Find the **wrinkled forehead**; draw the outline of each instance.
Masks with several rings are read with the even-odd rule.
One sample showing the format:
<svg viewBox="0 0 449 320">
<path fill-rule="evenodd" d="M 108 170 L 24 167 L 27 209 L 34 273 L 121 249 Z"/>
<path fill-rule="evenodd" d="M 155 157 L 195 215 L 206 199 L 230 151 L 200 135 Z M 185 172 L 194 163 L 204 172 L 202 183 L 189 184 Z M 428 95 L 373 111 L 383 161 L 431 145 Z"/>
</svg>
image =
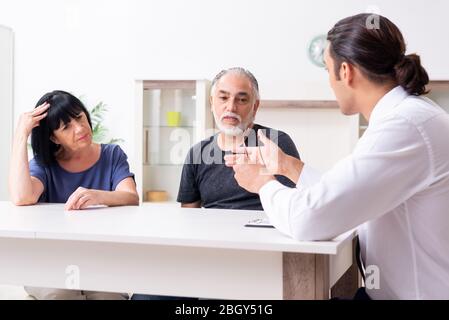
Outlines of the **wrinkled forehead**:
<svg viewBox="0 0 449 320">
<path fill-rule="evenodd" d="M 229 73 L 225 75 L 220 79 L 219 79 L 216 85 L 216 93 L 235 95 L 240 95 L 253 96 L 253 91 L 252 84 L 248 77 L 242 74 L 234 73 Z"/>
</svg>

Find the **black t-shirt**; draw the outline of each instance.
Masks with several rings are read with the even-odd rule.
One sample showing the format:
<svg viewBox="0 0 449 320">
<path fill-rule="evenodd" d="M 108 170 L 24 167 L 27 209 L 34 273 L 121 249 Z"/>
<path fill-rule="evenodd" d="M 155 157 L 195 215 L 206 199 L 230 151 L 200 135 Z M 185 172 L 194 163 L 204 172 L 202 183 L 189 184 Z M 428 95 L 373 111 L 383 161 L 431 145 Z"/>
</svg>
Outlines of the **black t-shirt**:
<svg viewBox="0 0 449 320">
<path fill-rule="evenodd" d="M 192 203 L 200 200 L 202 207 L 209 208 L 259 210 L 263 210 L 258 194 L 248 192 L 239 186 L 234 177 L 234 172 L 232 168 L 225 166 L 224 156 L 226 153 L 220 149 L 217 143 L 218 134 L 202 141 L 194 146 L 190 149 L 183 167 L 179 191 L 177 201 L 183 203 Z M 295 145 L 291 138 L 286 133 L 259 125 L 255 124 L 245 140 L 245 145 L 249 147 L 258 146 L 257 131 L 262 130 L 268 138 L 277 144 L 283 152 L 299 159 L 299 155 Z M 276 179 L 281 183 L 289 187 L 295 187 L 296 183 L 283 176 L 276 176 Z"/>
</svg>

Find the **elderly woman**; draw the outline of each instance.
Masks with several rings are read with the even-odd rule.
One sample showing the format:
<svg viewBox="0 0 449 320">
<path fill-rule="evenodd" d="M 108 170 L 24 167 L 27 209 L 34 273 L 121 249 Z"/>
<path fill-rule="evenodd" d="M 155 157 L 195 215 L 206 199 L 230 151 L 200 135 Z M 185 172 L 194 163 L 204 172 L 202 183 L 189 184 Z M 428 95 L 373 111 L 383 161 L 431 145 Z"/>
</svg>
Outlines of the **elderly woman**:
<svg viewBox="0 0 449 320">
<path fill-rule="evenodd" d="M 116 206 L 125 205 L 138 205 L 139 201 L 133 174 L 129 170 L 129 166 L 126 155 L 118 145 L 94 143 L 92 139 L 92 126 L 89 114 L 81 101 L 69 93 L 62 91 L 54 91 L 44 95 L 39 101 L 33 111 L 22 114 L 15 132 L 13 144 L 9 183 L 11 198 L 15 205 L 32 205 L 38 202 L 65 203 L 65 210 L 77 210 L 96 205 Z M 29 294 L 38 299 L 123 299 L 128 296 L 116 293 L 106 293 L 59 289 L 25 288 Z M 27 140 L 30 134 L 34 158 L 28 163 L 27 150 Z"/>
</svg>

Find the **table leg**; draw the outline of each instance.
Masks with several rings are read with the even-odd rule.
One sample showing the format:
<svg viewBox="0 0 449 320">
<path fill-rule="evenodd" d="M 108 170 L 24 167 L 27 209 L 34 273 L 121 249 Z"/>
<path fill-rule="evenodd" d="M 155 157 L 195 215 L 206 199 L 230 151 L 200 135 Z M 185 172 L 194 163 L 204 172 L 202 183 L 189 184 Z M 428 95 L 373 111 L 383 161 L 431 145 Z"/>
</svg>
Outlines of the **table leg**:
<svg viewBox="0 0 449 320">
<path fill-rule="evenodd" d="M 329 257 L 325 255 L 290 253 L 283 253 L 283 299 L 289 299 L 320 300 L 329 298 Z"/>
<path fill-rule="evenodd" d="M 357 290 L 361 285 L 361 277 L 357 265 L 355 255 L 356 249 L 355 251 L 356 240 L 353 241 L 353 251 L 352 263 L 350 267 L 336 283 L 331 290 L 331 298 L 349 299 L 353 298 Z"/>
<path fill-rule="evenodd" d="M 340 266 L 339 280 L 335 279 L 331 284 L 330 273 L 331 264 L 329 255 L 315 254 L 291 253 L 283 253 L 283 299 L 291 299 L 295 300 L 299 299 L 310 300 L 323 300 L 336 297 L 346 299 L 352 299 L 359 285 L 359 275 L 354 254 L 355 250 L 352 250 L 352 261 L 351 260 L 351 251 L 348 251 L 347 261 L 343 270 Z M 350 246 L 347 250 L 351 250 Z M 331 267 L 335 268 L 335 264 Z"/>
</svg>

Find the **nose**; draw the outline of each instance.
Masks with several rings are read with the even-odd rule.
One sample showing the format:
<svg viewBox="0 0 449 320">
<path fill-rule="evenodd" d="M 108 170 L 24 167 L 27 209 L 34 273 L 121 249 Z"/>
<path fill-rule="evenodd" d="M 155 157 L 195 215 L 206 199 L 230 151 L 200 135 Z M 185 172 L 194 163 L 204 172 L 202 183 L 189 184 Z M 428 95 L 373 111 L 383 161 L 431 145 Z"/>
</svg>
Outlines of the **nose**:
<svg viewBox="0 0 449 320">
<path fill-rule="evenodd" d="M 226 111 L 235 113 L 237 110 L 237 105 L 235 99 L 229 99 L 226 105 Z"/>
<path fill-rule="evenodd" d="M 81 124 L 77 122 L 76 122 L 73 124 L 76 135 L 77 134 L 83 131 L 83 127 L 82 124 Z"/>
</svg>

